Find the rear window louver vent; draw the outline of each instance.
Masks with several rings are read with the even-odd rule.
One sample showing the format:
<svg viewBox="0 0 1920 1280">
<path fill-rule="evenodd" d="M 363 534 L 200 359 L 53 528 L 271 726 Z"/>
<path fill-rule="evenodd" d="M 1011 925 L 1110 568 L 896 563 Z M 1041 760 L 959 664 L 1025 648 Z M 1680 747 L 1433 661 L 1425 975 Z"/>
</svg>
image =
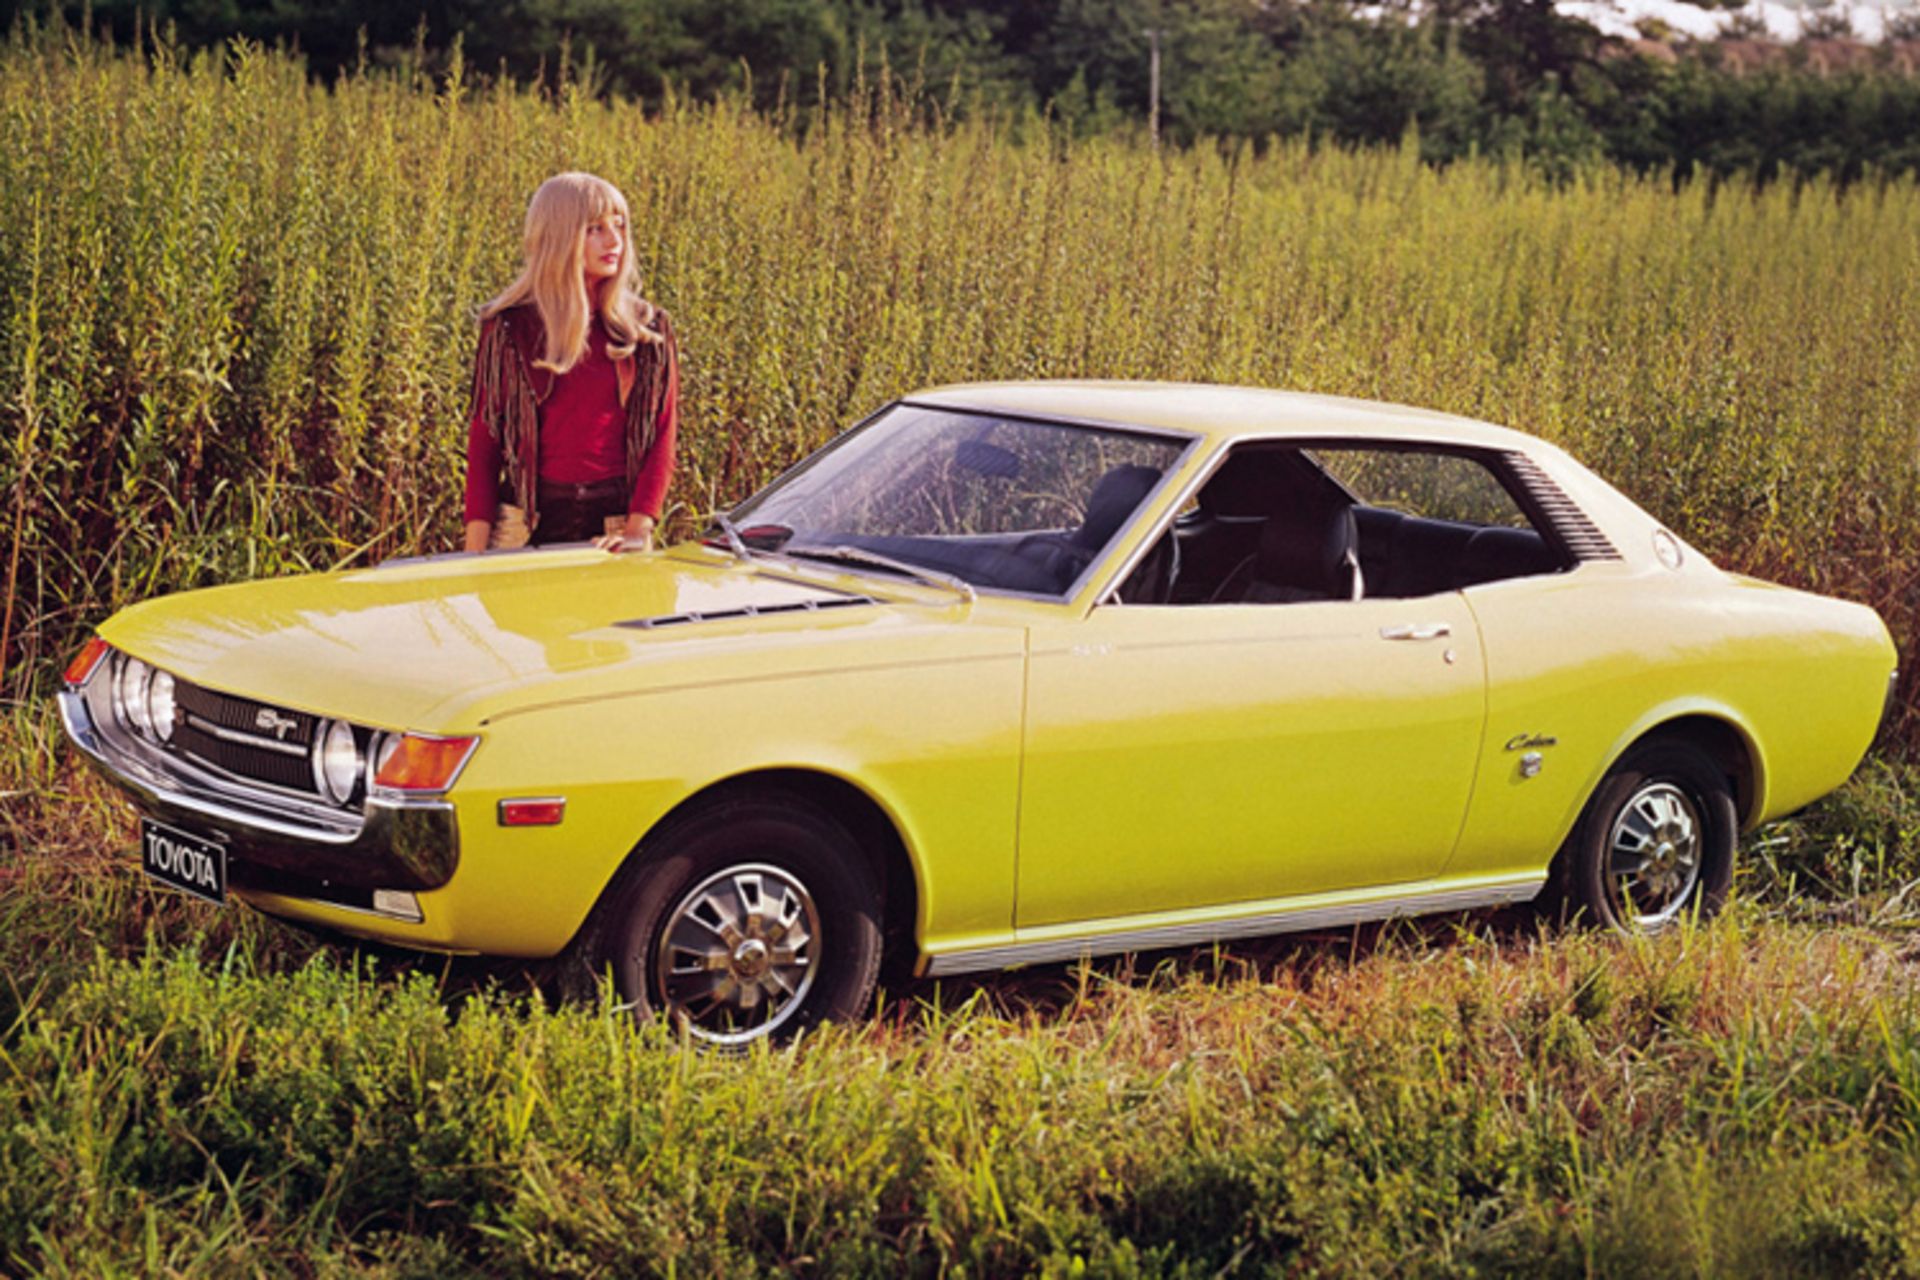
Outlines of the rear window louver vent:
<svg viewBox="0 0 1920 1280">
<path fill-rule="evenodd" d="M 1507 458 L 1511 471 L 1571 553 L 1580 561 L 1619 560 L 1623 557 L 1601 530 L 1532 459 L 1521 453 L 1509 452 Z"/>
<path fill-rule="evenodd" d="M 616 622 L 616 626 L 639 629 L 662 629 L 682 625 L 744 617 L 768 616 L 791 613 L 811 613 L 878 603 L 873 597 L 861 595 L 820 600 L 805 600 L 769 605 L 750 605 L 732 609 L 698 612 L 692 611 Z"/>
</svg>

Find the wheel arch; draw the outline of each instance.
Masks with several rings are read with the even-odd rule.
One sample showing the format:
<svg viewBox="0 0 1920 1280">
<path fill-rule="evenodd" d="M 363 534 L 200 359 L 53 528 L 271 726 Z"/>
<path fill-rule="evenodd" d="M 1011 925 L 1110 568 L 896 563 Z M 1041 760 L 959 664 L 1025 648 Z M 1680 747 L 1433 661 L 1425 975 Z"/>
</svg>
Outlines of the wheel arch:
<svg viewBox="0 0 1920 1280">
<path fill-rule="evenodd" d="M 922 896 L 920 873 L 898 817 L 886 803 L 867 788 L 842 775 L 811 767 L 771 766 L 750 769 L 715 780 L 688 794 L 655 820 L 620 861 L 596 896 L 595 908 L 618 880 L 621 871 L 646 856 L 649 837 L 689 812 L 716 801 L 755 794 L 795 796 L 813 804 L 847 828 L 881 886 L 883 904 L 882 933 L 885 961 L 905 958 L 909 963 L 917 956 Z"/>
<path fill-rule="evenodd" d="M 1592 786 L 1609 773 L 1627 753 L 1654 740 L 1677 740 L 1688 744 L 1708 755 L 1730 780 L 1741 832 L 1750 830 L 1765 811 L 1767 777 L 1763 755 L 1749 727 L 1730 709 L 1704 704 L 1695 704 L 1664 708 L 1643 720 L 1617 742 Z"/>
<path fill-rule="evenodd" d="M 1749 727 L 1736 714 L 1723 707 L 1696 701 L 1658 707 L 1637 721 L 1613 743 L 1580 793 L 1580 799 L 1565 823 L 1547 868 L 1546 893 L 1564 903 L 1569 890 L 1568 860 L 1572 844 L 1600 786 L 1627 755 L 1642 746 L 1661 741 L 1679 741 L 1705 752 L 1730 780 L 1736 817 L 1737 834 L 1750 830 L 1765 811 L 1767 778 L 1763 755 Z"/>
</svg>

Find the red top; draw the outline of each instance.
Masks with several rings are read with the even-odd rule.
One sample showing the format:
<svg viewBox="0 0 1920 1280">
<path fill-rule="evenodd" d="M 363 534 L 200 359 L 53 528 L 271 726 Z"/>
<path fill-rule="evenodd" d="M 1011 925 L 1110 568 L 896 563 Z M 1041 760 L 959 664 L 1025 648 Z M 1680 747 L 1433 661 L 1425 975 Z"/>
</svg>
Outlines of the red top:
<svg viewBox="0 0 1920 1280">
<path fill-rule="evenodd" d="M 551 388 L 539 407 L 539 478 L 558 483 L 577 484 L 622 477 L 625 470 L 625 410 L 620 399 L 618 366 L 607 354 L 607 336 L 597 316 L 590 329 L 587 354 L 565 375 L 551 376 Z M 642 463 L 627 510 L 658 518 L 673 468 L 677 419 L 677 368 L 670 376 L 656 425 L 655 440 Z M 502 450 L 487 430 L 479 405 L 469 425 L 465 503 L 466 521 L 494 521 L 499 500 Z"/>
</svg>

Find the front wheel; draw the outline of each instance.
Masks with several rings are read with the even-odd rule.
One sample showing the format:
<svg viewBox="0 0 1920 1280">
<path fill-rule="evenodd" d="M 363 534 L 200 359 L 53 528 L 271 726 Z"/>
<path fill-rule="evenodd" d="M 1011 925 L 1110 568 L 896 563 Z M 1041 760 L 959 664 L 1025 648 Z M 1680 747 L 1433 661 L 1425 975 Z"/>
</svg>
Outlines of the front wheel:
<svg viewBox="0 0 1920 1280">
<path fill-rule="evenodd" d="M 1738 822 L 1729 781 L 1707 754 L 1686 743 L 1656 742 L 1630 750 L 1602 780 L 1565 849 L 1567 906 L 1598 924 L 1623 933 L 1655 933 L 1689 912 L 1709 917 L 1724 904 L 1731 881 Z"/>
<path fill-rule="evenodd" d="M 618 991 L 640 1018 L 664 1014 L 704 1042 L 735 1047 L 762 1038 L 786 1038 L 824 1020 L 861 1017 L 875 987 L 881 954 L 881 900 L 865 855 L 837 820 L 801 798 L 784 796 L 733 799 L 708 805 L 649 838 L 640 855 L 612 887 L 592 958 L 611 972 Z"/>
</svg>

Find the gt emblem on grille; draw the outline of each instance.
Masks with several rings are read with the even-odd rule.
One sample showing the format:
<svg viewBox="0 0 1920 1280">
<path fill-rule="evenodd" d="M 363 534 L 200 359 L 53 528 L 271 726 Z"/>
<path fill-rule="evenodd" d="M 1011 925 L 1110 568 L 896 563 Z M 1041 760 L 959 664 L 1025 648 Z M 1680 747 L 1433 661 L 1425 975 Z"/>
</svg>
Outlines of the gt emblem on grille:
<svg viewBox="0 0 1920 1280">
<path fill-rule="evenodd" d="M 283 741 L 287 732 L 298 727 L 298 721 L 281 715 L 273 708 L 260 708 L 255 719 L 256 727 L 263 731 L 272 732 L 277 740 Z"/>
</svg>

